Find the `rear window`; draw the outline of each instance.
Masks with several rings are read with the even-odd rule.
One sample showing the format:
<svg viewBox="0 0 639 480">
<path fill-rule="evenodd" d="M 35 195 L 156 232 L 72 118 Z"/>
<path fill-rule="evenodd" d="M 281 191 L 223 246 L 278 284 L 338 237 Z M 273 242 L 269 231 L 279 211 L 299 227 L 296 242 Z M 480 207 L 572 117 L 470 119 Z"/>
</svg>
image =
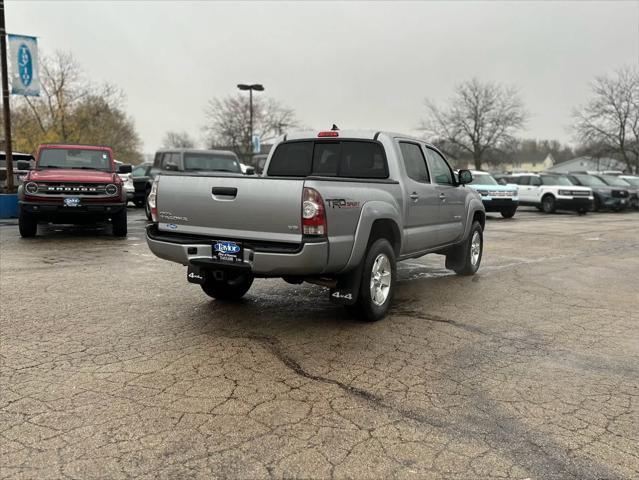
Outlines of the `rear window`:
<svg viewBox="0 0 639 480">
<path fill-rule="evenodd" d="M 337 141 L 313 141 L 307 140 L 282 143 L 276 148 L 268 168 L 268 176 L 331 176 L 351 178 L 359 178 L 382 179 L 388 178 L 388 171 L 387 164 L 383 149 L 379 143 L 368 141 L 343 140 Z"/>
</svg>

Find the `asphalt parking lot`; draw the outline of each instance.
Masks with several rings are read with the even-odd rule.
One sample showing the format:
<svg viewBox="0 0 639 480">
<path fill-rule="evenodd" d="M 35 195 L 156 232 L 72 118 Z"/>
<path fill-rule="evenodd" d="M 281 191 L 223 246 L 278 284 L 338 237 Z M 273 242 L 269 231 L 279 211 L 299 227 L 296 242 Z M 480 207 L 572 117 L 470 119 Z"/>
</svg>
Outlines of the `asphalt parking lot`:
<svg viewBox="0 0 639 480">
<path fill-rule="evenodd" d="M 236 304 L 216 303 L 186 281 L 184 267 L 154 258 L 146 246 L 142 213 L 130 208 L 128 239 L 114 239 L 105 228 L 42 228 L 37 239 L 21 240 L 12 221 L 0 226 L 1 309 L 0 384 L 0 477 L 5 478 L 271 478 L 453 478 L 608 479 L 639 478 L 639 213 L 543 215 L 531 210 L 519 212 L 512 221 L 493 216 L 487 223 L 485 256 L 478 276 L 460 278 L 443 269 L 443 257 L 428 257 L 403 265 L 397 296 L 389 318 L 371 325 L 354 321 L 339 307 L 331 305 L 321 287 L 289 285 L 280 280 L 258 280 L 244 300 Z"/>
</svg>

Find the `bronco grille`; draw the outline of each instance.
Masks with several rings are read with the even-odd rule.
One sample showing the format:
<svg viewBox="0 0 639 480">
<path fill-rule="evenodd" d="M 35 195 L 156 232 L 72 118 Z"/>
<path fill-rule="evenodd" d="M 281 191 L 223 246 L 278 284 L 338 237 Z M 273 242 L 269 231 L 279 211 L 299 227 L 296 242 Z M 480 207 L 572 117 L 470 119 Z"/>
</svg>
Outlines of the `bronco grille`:
<svg viewBox="0 0 639 480">
<path fill-rule="evenodd" d="M 590 196 L 590 192 L 586 191 L 572 191 L 572 195 L 575 196 L 579 196 L 588 197 Z"/>
<path fill-rule="evenodd" d="M 488 195 L 496 197 L 510 197 L 514 196 L 515 192 L 513 191 L 488 191 Z"/>
<path fill-rule="evenodd" d="M 38 187 L 37 194 L 54 195 L 74 194 L 77 195 L 106 195 L 105 188 L 107 184 L 93 184 L 85 183 L 87 184 L 53 183 L 38 183 Z"/>
</svg>

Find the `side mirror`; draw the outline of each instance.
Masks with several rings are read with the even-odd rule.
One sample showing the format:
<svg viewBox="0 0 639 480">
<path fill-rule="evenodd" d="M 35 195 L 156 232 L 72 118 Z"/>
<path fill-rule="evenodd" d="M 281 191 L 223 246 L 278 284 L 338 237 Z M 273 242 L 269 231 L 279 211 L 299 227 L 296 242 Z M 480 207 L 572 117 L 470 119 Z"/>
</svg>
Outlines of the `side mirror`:
<svg viewBox="0 0 639 480">
<path fill-rule="evenodd" d="M 174 171 L 178 171 L 178 165 L 173 163 L 167 163 L 165 166 L 165 170 Z"/>
<path fill-rule="evenodd" d="M 19 160 L 18 162 L 17 160 L 17 169 L 20 170 L 31 170 L 31 163 L 28 161 L 23 160 Z"/>
<path fill-rule="evenodd" d="M 123 173 L 121 174 L 127 173 L 131 173 L 132 171 L 132 166 L 129 164 L 120 164 L 118 167 L 118 173 Z"/>
<path fill-rule="evenodd" d="M 245 175 L 254 175 L 255 173 L 255 168 L 253 167 L 248 166 L 245 171 Z"/>
<path fill-rule="evenodd" d="M 470 170 L 460 169 L 458 173 L 458 183 L 462 185 L 471 183 L 473 179 L 473 178 L 472 174 Z"/>
</svg>

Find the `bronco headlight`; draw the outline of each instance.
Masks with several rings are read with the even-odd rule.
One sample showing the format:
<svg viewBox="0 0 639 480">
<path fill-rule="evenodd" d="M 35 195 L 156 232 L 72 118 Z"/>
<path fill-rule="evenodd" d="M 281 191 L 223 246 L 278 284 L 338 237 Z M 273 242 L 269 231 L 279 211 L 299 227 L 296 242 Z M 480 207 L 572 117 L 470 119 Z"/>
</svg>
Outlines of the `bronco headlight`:
<svg viewBox="0 0 639 480">
<path fill-rule="evenodd" d="M 114 184 L 109 184 L 105 187 L 105 191 L 107 195 L 113 196 L 117 194 L 118 193 L 118 189 L 116 185 Z"/>
<path fill-rule="evenodd" d="M 29 182 L 24 186 L 26 193 L 31 194 L 36 194 L 38 191 L 38 185 L 34 182 Z"/>
<path fill-rule="evenodd" d="M 479 193 L 482 196 L 486 196 L 488 195 L 488 191 L 484 190 L 476 190 L 478 194 Z"/>
</svg>

